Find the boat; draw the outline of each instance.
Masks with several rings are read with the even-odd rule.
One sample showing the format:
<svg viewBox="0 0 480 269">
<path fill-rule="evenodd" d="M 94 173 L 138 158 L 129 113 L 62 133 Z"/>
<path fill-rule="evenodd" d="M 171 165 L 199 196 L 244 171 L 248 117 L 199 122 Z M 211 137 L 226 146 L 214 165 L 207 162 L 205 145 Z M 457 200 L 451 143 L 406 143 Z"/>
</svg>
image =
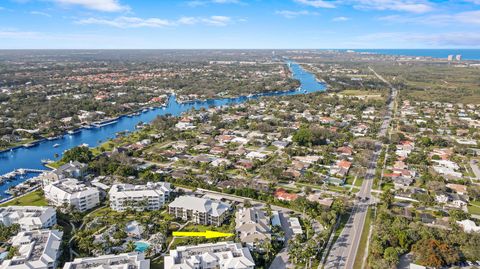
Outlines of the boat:
<svg viewBox="0 0 480 269">
<path fill-rule="evenodd" d="M 43 159 L 40 161 L 44 164 L 48 164 L 54 162 L 53 160 L 47 159 Z"/>
<path fill-rule="evenodd" d="M 60 146 L 61 145 L 57 143 L 52 146 L 55 148 L 56 148 Z"/>
<path fill-rule="evenodd" d="M 68 131 L 68 134 L 72 135 L 75 134 L 80 133 L 80 130 L 76 129 L 78 130 L 72 130 Z"/>
<path fill-rule="evenodd" d="M 36 144 L 31 143 L 27 143 L 23 145 L 25 148 L 29 148 L 34 146 Z"/>
</svg>

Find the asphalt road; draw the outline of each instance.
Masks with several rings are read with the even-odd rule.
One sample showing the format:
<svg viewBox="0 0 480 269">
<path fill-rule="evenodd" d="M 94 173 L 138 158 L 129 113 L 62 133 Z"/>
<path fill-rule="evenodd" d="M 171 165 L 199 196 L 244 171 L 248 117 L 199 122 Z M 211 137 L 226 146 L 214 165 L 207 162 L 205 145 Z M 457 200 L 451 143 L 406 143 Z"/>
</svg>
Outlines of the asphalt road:
<svg viewBox="0 0 480 269">
<path fill-rule="evenodd" d="M 365 176 L 365 179 L 357 196 L 359 199 L 355 201 L 353 210 L 348 221 L 339 237 L 332 247 L 326 261 L 325 268 L 329 269 L 338 268 L 353 268 L 363 229 L 369 204 L 371 203 L 371 191 L 373 183 L 377 161 L 382 148 L 382 144 L 377 142 Z M 394 106 L 394 102 L 391 101 L 387 106 L 387 112 L 383 119 L 380 129 L 378 133 L 378 137 L 385 136 L 391 121 Z M 394 100 L 397 94 L 397 90 L 387 81 L 371 68 L 370 69 L 377 77 L 388 85 L 391 89 L 391 96 L 390 100 Z"/>
</svg>

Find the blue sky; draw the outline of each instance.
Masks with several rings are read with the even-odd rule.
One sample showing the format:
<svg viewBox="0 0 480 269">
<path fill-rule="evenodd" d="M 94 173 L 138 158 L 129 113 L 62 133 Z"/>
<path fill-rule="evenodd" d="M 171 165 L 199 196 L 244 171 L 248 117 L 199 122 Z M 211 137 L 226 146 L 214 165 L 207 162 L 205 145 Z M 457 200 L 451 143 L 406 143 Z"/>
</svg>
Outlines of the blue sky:
<svg viewBox="0 0 480 269">
<path fill-rule="evenodd" d="M 0 5 L 0 49 L 15 49 L 38 48 L 114 49 L 139 48 L 151 49 L 228 48 L 238 49 L 243 48 L 427 48 L 480 48 L 480 0 L 282 0 L 154 0 L 1 0 Z"/>
</svg>

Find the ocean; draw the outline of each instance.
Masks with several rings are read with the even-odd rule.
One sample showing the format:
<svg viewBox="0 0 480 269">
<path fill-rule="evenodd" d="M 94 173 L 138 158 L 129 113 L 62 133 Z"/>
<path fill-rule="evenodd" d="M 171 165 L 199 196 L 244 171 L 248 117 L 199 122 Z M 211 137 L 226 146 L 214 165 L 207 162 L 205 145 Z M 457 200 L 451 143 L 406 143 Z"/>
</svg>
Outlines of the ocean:
<svg viewBox="0 0 480 269">
<path fill-rule="evenodd" d="M 393 55 L 418 56 L 430 57 L 437 58 L 441 58 L 446 59 L 450 55 L 456 55 L 461 54 L 463 60 L 480 60 L 480 49 L 352 49 L 353 51 L 358 52 L 367 52 L 380 54 Z"/>
</svg>

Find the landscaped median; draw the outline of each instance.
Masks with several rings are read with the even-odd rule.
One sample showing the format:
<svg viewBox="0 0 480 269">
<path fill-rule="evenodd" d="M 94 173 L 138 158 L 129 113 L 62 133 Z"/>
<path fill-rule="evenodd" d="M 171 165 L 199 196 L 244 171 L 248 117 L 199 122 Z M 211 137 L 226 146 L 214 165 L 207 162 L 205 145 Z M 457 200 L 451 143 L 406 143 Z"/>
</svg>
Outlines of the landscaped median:
<svg viewBox="0 0 480 269">
<path fill-rule="evenodd" d="M 354 269 L 360 269 L 364 268 L 363 266 L 363 262 L 365 255 L 369 255 L 366 253 L 369 236 L 370 227 L 373 220 L 373 213 L 374 213 L 371 207 L 369 207 L 366 216 L 359 245 L 357 253 L 355 258 Z"/>
</svg>

